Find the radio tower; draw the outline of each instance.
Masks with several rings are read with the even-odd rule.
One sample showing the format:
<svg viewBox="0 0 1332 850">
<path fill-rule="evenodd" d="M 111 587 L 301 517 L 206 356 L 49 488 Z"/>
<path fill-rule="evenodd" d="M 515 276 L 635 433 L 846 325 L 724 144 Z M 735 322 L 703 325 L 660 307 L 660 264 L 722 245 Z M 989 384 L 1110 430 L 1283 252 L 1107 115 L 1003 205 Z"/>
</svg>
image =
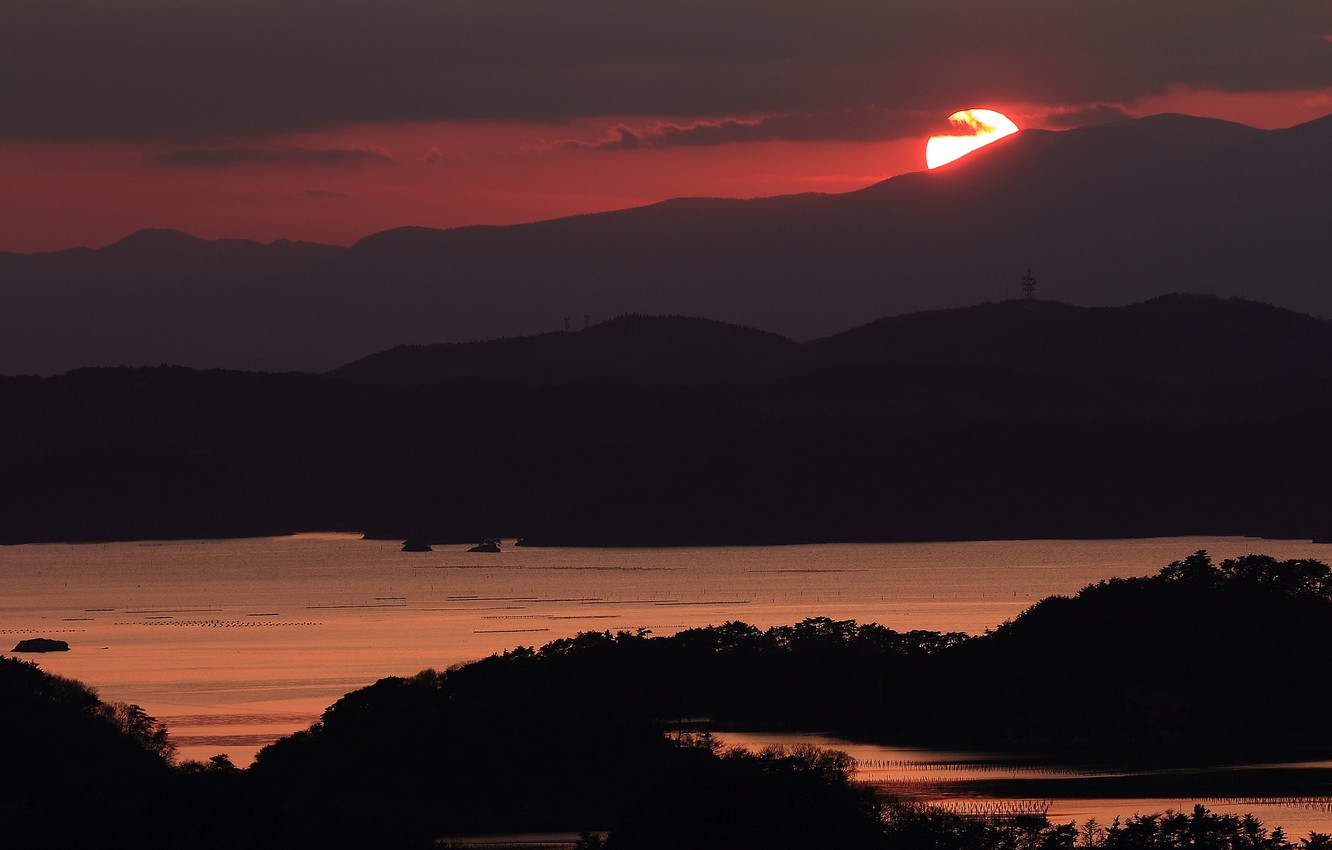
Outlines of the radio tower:
<svg viewBox="0 0 1332 850">
<path fill-rule="evenodd" d="M 1035 296 L 1036 278 L 1033 277 L 1030 269 L 1028 269 L 1026 275 L 1022 278 L 1023 284 L 1024 300 L 1034 300 Z"/>
</svg>

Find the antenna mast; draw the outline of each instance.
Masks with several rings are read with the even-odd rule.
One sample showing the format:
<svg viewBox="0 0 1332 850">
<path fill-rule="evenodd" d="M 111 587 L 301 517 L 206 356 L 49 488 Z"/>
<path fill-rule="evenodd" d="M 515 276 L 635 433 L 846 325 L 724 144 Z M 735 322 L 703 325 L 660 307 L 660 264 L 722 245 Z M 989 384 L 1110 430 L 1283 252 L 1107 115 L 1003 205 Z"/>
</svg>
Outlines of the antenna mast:
<svg viewBox="0 0 1332 850">
<path fill-rule="evenodd" d="M 1023 284 L 1024 300 L 1034 300 L 1035 296 L 1036 279 L 1032 274 L 1030 269 L 1028 269 L 1026 275 L 1022 278 Z"/>
</svg>

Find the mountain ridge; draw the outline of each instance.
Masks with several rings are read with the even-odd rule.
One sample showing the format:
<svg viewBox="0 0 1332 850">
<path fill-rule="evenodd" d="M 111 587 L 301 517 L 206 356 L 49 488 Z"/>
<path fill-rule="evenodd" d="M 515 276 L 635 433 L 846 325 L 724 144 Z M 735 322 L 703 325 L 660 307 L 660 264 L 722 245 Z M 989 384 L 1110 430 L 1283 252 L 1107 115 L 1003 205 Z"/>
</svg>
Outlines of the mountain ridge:
<svg viewBox="0 0 1332 850">
<path fill-rule="evenodd" d="M 329 376 L 370 383 L 423 384 L 462 379 L 504 380 L 522 385 L 612 381 L 682 385 L 763 381 L 831 367 L 882 364 L 912 366 L 994 367 L 1012 371 L 1088 378 L 1098 376 L 1201 385 L 1248 383 L 1301 373 L 1332 378 L 1332 322 L 1254 301 L 1172 293 L 1124 307 L 1082 307 L 1049 301 L 1019 299 L 887 317 L 803 344 L 762 330 L 695 317 L 634 315 L 617 317 L 574 332 L 550 332 L 536 336 L 422 346 L 397 346 L 330 370 Z"/>
<path fill-rule="evenodd" d="M 894 317 L 809 344 L 705 318 L 628 316 L 576 331 L 478 343 L 395 349 L 330 375 L 195 370 L 180 366 L 83 368 L 54 377 L 0 377 L 0 542 L 252 535 L 318 529 L 354 529 L 377 536 L 455 541 L 525 535 L 533 542 L 603 545 L 658 545 L 1237 534 L 1325 536 L 1332 497 L 1325 483 L 1332 470 L 1332 324 L 1262 304 L 1204 296 L 1170 296 L 1127 307 L 1091 308 L 1023 300 Z"/>
<path fill-rule="evenodd" d="M 1332 315 L 1325 269 L 1332 265 L 1332 208 L 1323 201 L 1332 191 L 1332 116 L 1282 130 L 1260 130 L 1182 116 L 1159 116 L 1065 131 L 1024 130 L 933 172 L 912 172 L 841 195 L 801 194 L 758 199 L 673 199 L 641 207 L 502 227 L 402 228 L 367 236 L 348 249 L 288 242 L 252 247 L 205 241 L 214 256 L 172 264 L 157 256 L 101 266 L 102 254 L 0 255 L 0 373 L 49 373 L 86 365 L 178 363 L 205 368 L 246 361 L 347 361 L 399 344 L 478 340 L 556 330 L 566 316 L 602 318 L 626 313 L 691 315 L 762 328 L 802 341 L 861 325 L 866 319 L 998 300 L 1031 267 L 1042 297 L 1089 306 L 1121 305 L 1176 291 L 1245 297 L 1319 315 Z"/>
</svg>

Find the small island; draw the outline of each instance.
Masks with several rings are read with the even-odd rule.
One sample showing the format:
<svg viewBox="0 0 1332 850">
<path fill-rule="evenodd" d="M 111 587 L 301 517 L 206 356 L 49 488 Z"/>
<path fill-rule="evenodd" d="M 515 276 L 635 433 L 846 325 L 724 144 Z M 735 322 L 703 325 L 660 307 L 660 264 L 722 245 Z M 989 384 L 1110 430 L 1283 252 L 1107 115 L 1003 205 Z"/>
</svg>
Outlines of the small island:
<svg viewBox="0 0 1332 850">
<path fill-rule="evenodd" d="M 66 641 L 46 638 L 32 638 L 19 641 L 11 652 L 21 652 L 36 653 L 69 651 L 70 647 Z"/>
</svg>

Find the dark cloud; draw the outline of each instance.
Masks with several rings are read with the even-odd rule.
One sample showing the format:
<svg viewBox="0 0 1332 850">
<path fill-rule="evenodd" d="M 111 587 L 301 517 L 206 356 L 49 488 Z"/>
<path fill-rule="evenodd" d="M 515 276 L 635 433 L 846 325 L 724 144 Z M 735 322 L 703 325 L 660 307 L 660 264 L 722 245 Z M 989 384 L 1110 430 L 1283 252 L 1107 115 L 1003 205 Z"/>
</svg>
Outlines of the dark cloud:
<svg viewBox="0 0 1332 850">
<path fill-rule="evenodd" d="M 659 124 L 644 130 L 635 130 L 625 126 L 615 127 L 610 138 L 592 142 L 574 141 L 563 142 L 564 146 L 596 150 L 628 150 L 646 147 L 707 146 L 733 143 L 775 141 L 851 141 L 872 142 L 948 131 L 948 122 L 935 113 L 897 112 L 872 108 L 824 113 L 769 116 L 751 120 L 728 119 L 714 122 L 698 122 L 687 125 Z"/>
<path fill-rule="evenodd" d="M 943 111 L 984 103 L 1125 103 L 1176 84 L 1235 92 L 1332 87 L 1332 4 L 1325 0 L 889 0 L 247 0 L 104 0 L 100 2 L 5 0 L 0 5 L 0 138 L 144 138 L 185 140 L 330 127 L 351 122 L 451 119 L 556 120 L 603 115 L 671 116 L 803 115 L 874 106 L 891 111 Z"/>
<path fill-rule="evenodd" d="M 634 150 L 644 146 L 643 135 L 634 131 L 627 127 L 622 126 L 614 128 L 612 138 L 596 142 L 584 142 L 576 140 L 572 140 L 562 143 L 565 147 L 599 150 Z"/>
<path fill-rule="evenodd" d="M 244 147 L 225 148 L 187 148 L 174 150 L 152 157 L 151 161 L 161 164 L 187 166 L 274 165 L 308 164 L 321 165 L 389 161 L 389 156 L 365 149 L 311 149 L 296 147 L 276 150 Z"/>
</svg>

